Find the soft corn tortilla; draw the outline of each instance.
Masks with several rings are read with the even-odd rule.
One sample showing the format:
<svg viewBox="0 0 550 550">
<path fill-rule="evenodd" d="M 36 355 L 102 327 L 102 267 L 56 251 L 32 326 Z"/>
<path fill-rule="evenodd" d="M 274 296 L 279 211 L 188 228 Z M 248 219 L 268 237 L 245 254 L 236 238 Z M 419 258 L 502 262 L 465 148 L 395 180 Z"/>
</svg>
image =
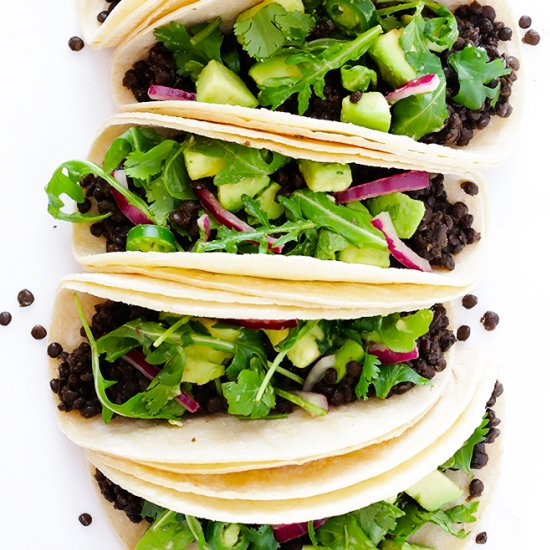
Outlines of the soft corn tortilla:
<svg viewBox="0 0 550 550">
<path fill-rule="evenodd" d="M 307 463 L 300 466 L 283 466 L 259 471 L 253 469 L 237 473 L 202 475 L 190 475 L 167 472 L 108 455 L 89 452 L 88 459 L 151 483 L 181 492 L 187 492 L 216 498 L 250 500 L 286 500 L 296 498 L 306 498 L 335 491 L 375 477 L 402 464 L 435 442 L 452 427 L 473 399 L 485 368 L 483 358 L 476 349 L 469 352 L 460 349 L 455 358 L 455 367 L 452 380 L 446 390 L 445 394 L 431 410 L 420 421 L 398 437 L 348 454 Z"/>
<path fill-rule="evenodd" d="M 424 416 L 437 402 L 452 378 L 454 362 L 454 348 L 446 356 L 449 367 L 435 377 L 433 384 L 417 387 L 403 395 L 384 400 L 373 399 L 339 407 L 323 417 L 313 417 L 299 409 L 280 421 L 268 420 L 244 421 L 226 414 L 182 420 L 180 427 L 161 421 L 149 421 L 117 417 L 107 426 L 99 416 L 86 420 L 77 412 L 58 412 L 59 426 L 73 442 L 84 448 L 136 461 L 187 464 L 231 463 L 240 462 L 294 462 L 346 453 L 383 440 L 400 429 L 404 430 Z M 67 350 L 73 350 L 82 340 L 80 333 L 81 324 L 73 303 L 71 285 L 65 285 L 57 297 L 49 333 L 50 341 L 57 341 Z M 128 298 L 106 294 L 100 286 L 93 294 L 79 294 L 87 318 L 91 319 L 94 304 L 106 298 L 151 307 L 136 294 Z M 193 310 L 186 313 L 221 319 L 217 308 L 204 301 L 200 314 Z M 51 360 L 49 364 L 49 375 L 55 378 L 59 361 Z M 161 304 L 158 310 L 179 313 L 166 300 L 166 305 Z M 294 307 L 292 318 L 301 317 L 302 311 Z M 354 315 L 342 310 L 339 318 L 349 318 Z M 338 432 L 338 438 L 327 436 Z"/>
<path fill-rule="evenodd" d="M 427 285 L 465 288 L 473 283 L 479 275 L 486 238 L 485 186 L 479 174 L 469 174 L 465 176 L 446 176 L 445 185 L 450 201 L 464 201 L 474 218 L 474 228 L 482 234 L 482 240 L 466 247 L 455 257 L 456 267 L 452 272 L 436 268 L 430 274 L 410 269 L 388 268 L 334 261 L 325 261 L 310 257 L 269 254 L 231 254 L 224 252 L 201 253 L 181 252 L 168 253 L 142 252 L 105 252 L 105 241 L 94 236 L 90 233 L 88 224 L 74 224 L 74 251 L 79 262 L 90 269 L 105 271 L 138 272 L 145 269 L 153 276 L 165 277 L 158 269 L 197 270 L 228 275 L 244 275 L 261 278 L 297 281 L 309 280 L 324 281 L 364 283 L 374 284 Z M 228 139 L 228 134 L 221 135 L 208 123 L 143 113 L 120 115 L 111 118 L 101 130 L 90 151 L 89 159 L 98 164 L 102 164 L 105 153 L 112 142 L 132 125 L 148 126 L 167 132 L 176 130 L 195 133 L 209 137 Z M 459 184 L 469 180 L 478 184 L 481 193 L 473 197 L 464 193 Z M 233 135 L 231 141 L 254 147 L 264 147 L 263 143 Z M 280 144 L 274 149 L 290 156 L 296 156 L 294 151 L 289 152 Z M 242 279 L 239 292 L 246 293 L 250 286 Z M 302 293 L 294 291 L 292 295 L 294 300 L 299 300 Z M 347 287 L 335 295 L 347 293 Z M 403 297 L 408 295 L 407 289 L 403 287 Z M 298 156 L 313 157 L 301 152 Z M 177 273 L 172 270 L 172 281 Z"/>
<path fill-rule="evenodd" d="M 86 41 L 92 48 L 103 48 L 116 47 L 125 39 L 134 33 L 147 27 L 169 13 L 194 2 L 196 0 L 122 0 L 110 14 L 105 23 L 99 23 L 96 16 L 108 7 L 105 0 L 77 0 L 77 9 L 81 30 Z"/>
<path fill-rule="evenodd" d="M 380 475 L 339 490 L 307 498 L 268 501 L 214 498 L 187 492 L 181 492 L 156 485 L 107 466 L 94 456 L 94 463 L 108 478 L 130 492 L 163 507 L 182 513 L 218 521 L 257 524 L 278 524 L 301 522 L 340 515 L 367 506 L 372 503 L 392 497 L 417 482 L 447 460 L 468 438 L 479 424 L 484 414 L 486 402 L 491 394 L 496 376 L 496 369 L 488 367 L 484 372 L 483 379 L 473 400 L 455 424 L 433 444 L 404 463 Z"/>
<path fill-rule="evenodd" d="M 240 127 L 261 130 L 272 134 L 287 135 L 300 147 L 322 145 L 350 146 L 358 155 L 361 151 L 366 157 L 365 163 L 385 166 L 388 161 L 396 167 L 408 169 L 421 163 L 428 165 L 433 162 L 444 172 L 463 173 L 465 166 L 481 168 L 497 164 L 505 160 L 513 144 L 521 117 L 519 112 L 523 101 L 523 85 L 521 77 L 514 85 L 513 94 L 514 114 L 506 120 L 494 116 L 488 129 L 476 133 L 468 148 L 458 149 L 432 144 L 423 144 L 405 136 L 392 135 L 346 123 L 319 120 L 263 109 L 251 109 L 242 107 L 194 102 L 151 102 L 136 104 L 132 92 L 121 84 L 124 76 L 137 60 L 144 59 L 155 42 L 154 29 L 174 21 L 190 26 L 222 16 L 228 26 L 234 21 L 237 15 L 261 0 L 236 0 L 228 7 L 217 0 L 204 0 L 193 6 L 189 6 L 170 14 L 137 34 L 118 47 L 113 58 L 112 74 L 114 98 L 119 108 L 131 111 L 148 111 L 222 123 Z M 506 54 L 521 58 L 520 33 L 512 10 L 507 0 L 487 0 L 483 3 L 496 7 L 498 19 L 514 30 L 512 41 L 500 43 L 500 49 Z M 442 4 L 453 8 L 470 1 L 440 0 Z"/>
</svg>

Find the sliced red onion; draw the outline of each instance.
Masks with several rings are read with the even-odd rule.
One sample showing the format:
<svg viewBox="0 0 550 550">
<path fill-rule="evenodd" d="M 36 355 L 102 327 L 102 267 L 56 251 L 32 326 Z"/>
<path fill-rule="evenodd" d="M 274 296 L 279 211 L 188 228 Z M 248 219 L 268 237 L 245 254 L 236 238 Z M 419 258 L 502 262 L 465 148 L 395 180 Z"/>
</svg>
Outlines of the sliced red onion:
<svg viewBox="0 0 550 550">
<path fill-rule="evenodd" d="M 212 192 L 205 188 L 196 188 L 195 191 L 199 198 L 203 207 L 221 224 L 238 231 L 254 231 L 254 228 L 241 220 L 232 213 L 222 207 Z M 268 236 L 266 238 L 270 250 L 276 253 L 281 253 L 284 247 L 280 246 L 273 246 L 277 239 Z"/>
<path fill-rule="evenodd" d="M 432 270 L 428 261 L 422 258 L 406 245 L 398 236 L 390 216 L 388 212 L 382 212 L 370 221 L 372 225 L 383 233 L 386 239 L 390 253 L 393 257 L 403 265 L 408 268 L 430 273 Z"/>
<path fill-rule="evenodd" d="M 118 207 L 125 217 L 135 225 L 148 224 L 154 224 L 154 222 L 147 217 L 142 211 L 128 202 L 127 198 L 113 187 L 111 187 L 112 194 Z M 127 178 L 124 170 L 117 170 L 112 173 L 113 177 L 122 185 L 128 188 Z"/>
<path fill-rule="evenodd" d="M 329 405 L 327 397 L 324 395 L 319 393 L 304 391 L 299 391 L 295 393 L 305 401 L 309 402 L 309 403 L 318 407 L 328 412 L 329 410 Z"/>
<path fill-rule="evenodd" d="M 304 383 L 303 388 L 304 392 L 310 392 L 313 388 L 324 376 L 327 370 L 335 366 L 336 355 L 333 354 L 322 358 L 313 366 L 308 375 Z"/>
<path fill-rule="evenodd" d="M 395 175 L 352 187 L 346 190 L 334 193 L 337 205 L 355 201 L 367 199 L 395 192 L 413 191 L 427 188 L 430 184 L 429 173 L 424 171 L 411 171 Z"/>
<path fill-rule="evenodd" d="M 419 356 L 418 348 L 415 346 L 413 350 L 409 352 L 396 352 L 388 348 L 382 344 L 373 344 L 368 347 L 368 353 L 377 357 L 380 361 L 382 365 L 388 365 L 417 359 Z"/>
<path fill-rule="evenodd" d="M 151 85 L 148 89 L 148 95 L 150 99 L 155 100 L 173 100 L 196 101 L 196 93 L 189 92 L 182 90 L 174 88 L 164 86 L 156 85 Z"/>
<path fill-rule="evenodd" d="M 435 91 L 439 87 L 440 79 L 437 74 L 428 74 L 412 80 L 401 87 L 387 94 L 386 99 L 388 103 L 393 104 L 401 100 L 415 95 L 427 93 Z"/>
<path fill-rule="evenodd" d="M 281 330 L 289 328 L 294 328 L 298 326 L 298 319 L 282 320 L 269 320 L 247 319 L 227 319 L 225 322 L 254 330 Z"/>
<path fill-rule="evenodd" d="M 272 527 L 275 539 L 280 543 L 284 543 L 293 540 L 297 539 L 308 533 L 308 522 L 304 522 L 302 523 L 286 524 L 272 525 Z M 324 520 L 315 520 L 312 527 L 317 528 L 325 523 L 327 521 L 323 519 Z"/>
<path fill-rule="evenodd" d="M 208 214 L 204 214 L 198 218 L 197 223 L 197 224 L 200 229 L 204 234 L 204 240 L 208 240 L 210 236 L 211 231 L 210 220 Z"/>
<path fill-rule="evenodd" d="M 144 375 L 151 380 L 157 376 L 160 371 L 158 367 L 152 365 L 147 362 L 143 354 L 137 350 L 133 350 L 121 357 L 132 366 L 138 370 Z M 175 398 L 180 404 L 190 412 L 193 413 L 197 412 L 200 408 L 200 406 L 190 395 L 183 391 Z"/>
</svg>

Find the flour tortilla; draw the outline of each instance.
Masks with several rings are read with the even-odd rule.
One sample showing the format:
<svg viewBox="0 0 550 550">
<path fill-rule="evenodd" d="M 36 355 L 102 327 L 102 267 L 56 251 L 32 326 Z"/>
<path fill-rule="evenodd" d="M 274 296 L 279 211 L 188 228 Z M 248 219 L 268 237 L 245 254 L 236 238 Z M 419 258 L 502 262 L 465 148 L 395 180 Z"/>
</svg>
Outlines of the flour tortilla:
<svg viewBox="0 0 550 550">
<path fill-rule="evenodd" d="M 454 363 L 454 347 L 447 354 L 448 369 L 436 376 L 432 384 L 415 388 L 405 394 L 386 400 L 373 399 L 339 407 L 322 417 L 313 417 L 299 409 L 282 420 L 243 421 L 228 414 L 186 419 L 177 427 L 166 422 L 116 418 L 106 426 L 100 416 L 85 420 L 78 412 L 58 412 L 58 418 L 61 429 L 75 443 L 84 448 L 136 461 L 187 464 L 231 463 L 240 462 L 276 462 L 299 463 L 305 459 L 314 459 L 349 452 L 383 440 L 400 429 L 404 430 L 424 416 L 436 403 L 452 378 Z M 59 342 L 65 350 L 73 350 L 82 340 L 80 333 L 80 322 L 72 301 L 73 288 L 64 286 L 58 296 L 49 333 L 50 341 Z M 105 298 L 112 298 L 147 307 L 136 294 L 131 300 L 104 295 L 100 288 L 97 294 L 79 294 L 87 319 L 93 314 L 93 305 Z M 216 307 L 203 302 L 201 316 L 220 318 Z M 55 377 L 59 360 L 50 360 L 49 375 Z M 168 305 L 160 307 L 161 311 L 177 312 Z M 293 318 L 301 317 L 302 311 L 295 308 Z M 341 311 L 340 318 L 350 318 L 351 314 Z M 339 438 L 326 436 L 338 432 Z"/>
<path fill-rule="evenodd" d="M 420 480 L 447 460 L 468 438 L 479 424 L 485 410 L 485 404 L 491 394 L 496 376 L 495 368 L 485 368 L 482 382 L 472 402 L 451 429 L 430 446 L 406 462 L 378 476 L 339 490 L 317 496 L 287 500 L 268 501 L 214 498 L 186 492 L 181 492 L 156 485 L 107 466 L 97 459 L 97 454 L 92 457 L 94 465 L 100 469 L 109 479 L 134 494 L 161 506 L 178 512 L 218 521 L 258 524 L 273 524 L 301 522 L 340 515 L 367 506 L 372 503 L 392 497 Z"/>
<path fill-rule="evenodd" d="M 259 254 L 230 254 L 223 252 L 201 253 L 179 252 L 170 253 L 140 252 L 105 252 L 105 241 L 91 235 L 88 224 L 74 224 L 74 252 L 79 262 L 87 268 L 102 271 L 141 272 L 145 270 L 154 276 L 165 276 L 157 269 L 194 270 L 233 275 L 283 279 L 292 281 L 309 280 L 313 277 L 318 281 L 333 281 L 377 284 L 424 285 L 460 287 L 463 293 L 479 276 L 482 261 L 486 229 L 485 186 L 479 174 L 469 174 L 465 176 L 446 176 L 445 185 L 450 201 L 464 201 L 474 218 L 474 228 L 482 234 L 481 241 L 467 246 L 455 257 L 456 267 L 452 272 L 436 268 L 431 274 L 409 269 L 383 268 L 359 264 L 349 264 L 338 261 L 326 261 L 308 257 Z M 152 127 L 168 133 L 175 130 L 224 139 L 254 147 L 262 147 L 267 144 L 233 135 L 220 134 L 208 123 L 143 113 L 119 115 L 112 118 L 104 125 L 93 144 L 89 156 L 92 162 L 102 164 L 104 156 L 111 143 L 129 127 L 135 125 Z M 473 197 L 464 193 L 459 184 L 469 180 L 476 182 L 481 192 Z M 272 149 L 290 156 L 296 156 L 294 151 L 289 151 L 280 143 Z M 239 292 L 245 293 L 249 286 L 243 279 Z M 293 292 L 293 299 L 297 300 L 303 295 L 299 292 Z M 312 158 L 311 154 L 301 153 L 297 156 Z M 173 270 L 171 280 L 179 274 Z M 328 159 L 323 159 L 341 162 L 340 158 Z M 448 295 L 438 299 L 452 299 Z M 405 287 L 402 296 L 407 294 Z"/>
<path fill-rule="evenodd" d="M 434 443 L 452 427 L 473 400 L 486 366 L 478 350 L 466 351 L 462 348 L 456 355 L 452 381 L 446 389 L 445 394 L 425 416 L 401 435 L 377 445 L 371 445 L 355 452 L 311 462 L 298 466 L 280 466 L 260 471 L 253 469 L 237 473 L 195 475 L 172 473 L 104 454 L 88 452 L 88 460 L 107 466 L 151 483 L 181 492 L 187 492 L 217 498 L 268 501 L 311 497 L 352 486 L 365 480 L 373 478 L 404 463 Z"/>
<path fill-rule="evenodd" d="M 194 2 L 196 0 L 122 0 L 113 10 L 105 22 L 100 24 L 96 16 L 108 7 L 106 0 L 77 0 L 77 9 L 81 30 L 85 40 L 92 48 L 103 48 L 116 47 L 124 40 L 136 32 L 145 28 L 169 13 Z"/>
<path fill-rule="evenodd" d="M 503 162 L 512 148 L 521 118 L 520 111 L 523 101 L 523 84 L 521 76 L 514 84 L 513 97 L 514 114 L 506 119 L 494 117 L 489 128 L 477 133 L 467 148 L 457 149 L 433 144 L 429 145 L 417 142 L 405 136 L 398 136 L 339 122 L 318 120 L 262 109 L 254 109 L 232 106 L 194 102 L 151 102 L 136 104 L 132 92 L 122 85 L 124 74 L 139 60 L 144 59 L 155 42 L 154 29 L 174 21 L 190 26 L 222 16 L 227 26 L 231 25 L 238 14 L 248 7 L 257 4 L 261 0 L 238 0 L 222 6 L 218 0 L 204 0 L 193 6 L 189 6 L 170 14 L 126 41 L 118 47 L 113 58 L 112 75 L 114 99 L 120 109 L 131 111 L 148 111 L 227 124 L 247 129 L 253 129 L 288 137 L 299 147 L 315 147 L 320 144 L 340 146 L 350 149 L 365 157 L 354 160 L 365 164 L 386 166 L 388 162 L 399 168 L 409 169 L 420 164 L 438 166 L 439 171 L 462 174 L 465 166 L 483 168 Z M 513 11 L 507 0 L 488 0 L 483 3 L 495 6 L 498 19 L 514 30 L 513 41 L 499 43 L 503 52 L 521 59 L 520 34 Z M 441 3 L 454 8 L 464 2 L 456 0 L 441 0 Z"/>
</svg>

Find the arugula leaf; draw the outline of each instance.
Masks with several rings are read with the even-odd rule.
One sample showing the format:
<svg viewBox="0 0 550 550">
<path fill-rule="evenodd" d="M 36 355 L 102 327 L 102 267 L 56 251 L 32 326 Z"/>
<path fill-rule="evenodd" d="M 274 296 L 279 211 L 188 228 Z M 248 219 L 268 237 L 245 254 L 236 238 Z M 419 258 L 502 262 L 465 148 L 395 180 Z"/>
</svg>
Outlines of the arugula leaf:
<svg viewBox="0 0 550 550">
<path fill-rule="evenodd" d="M 449 57 L 449 63 L 456 72 L 458 76 L 460 88 L 458 94 L 453 97 L 454 101 L 472 110 L 480 110 L 487 98 L 492 99 L 492 105 L 496 104 L 500 93 L 500 82 L 495 88 L 485 85 L 492 81 L 511 72 L 507 67 L 504 59 L 499 58 L 490 62 L 486 49 L 469 45 L 460 51 L 452 53 Z"/>
<path fill-rule="evenodd" d="M 158 518 L 165 510 L 165 508 L 150 502 L 146 500 L 144 500 L 143 506 L 140 514 L 142 518 L 150 518 L 154 520 Z"/>
<path fill-rule="evenodd" d="M 234 33 L 246 52 L 253 58 L 260 59 L 269 57 L 276 53 L 284 46 L 301 46 L 313 28 L 315 22 L 313 17 L 299 11 L 288 11 L 280 4 L 274 2 L 265 6 L 251 17 L 234 23 Z"/>
<path fill-rule="evenodd" d="M 241 531 L 244 533 L 245 537 L 252 545 L 248 550 L 276 550 L 280 547 L 274 536 L 272 527 L 269 525 L 263 525 L 256 528 L 249 527 L 245 525 L 241 525 Z"/>
<path fill-rule="evenodd" d="M 341 40 L 332 40 L 327 45 L 327 41 L 323 39 L 306 44 L 302 50 L 290 48 L 285 63 L 290 64 L 299 64 L 303 73 L 301 77 L 287 78 L 275 78 L 267 79 L 260 87 L 259 99 L 262 106 L 269 106 L 273 109 L 277 108 L 293 95 L 298 93 L 298 114 L 303 115 L 307 109 L 313 92 L 320 98 L 324 98 L 325 79 L 328 72 L 338 69 L 350 61 L 355 61 L 365 54 L 378 35 L 382 34 L 382 29 L 379 25 L 359 35 L 353 41 Z"/>
<path fill-rule="evenodd" d="M 380 370 L 380 361 L 376 356 L 366 353 L 365 356 L 362 369 L 359 380 L 355 388 L 355 393 L 358 399 L 362 399 L 367 400 L 369 388 L 372 382 L 378 377 Z"/>
<path fill-rule="evenodd" d="M 248 214 L 256 219 L 259 223 L 261 227 L 269 227 L 270 223 L 267 213 L 263 210 L 259 201 L 249 196 L 250 195 L 243 194 L 241 197 L 245 210 Z"/>
<path fill-rule="evenodd" d="M 368 536 L 359 525 L 356 515 L 353 513 L 328 519 L 322 526 L 317 529 L 317 537 L 323 546 L 332 550 L 376 550 L 376 545 L 370 540 Z"/>
<path fill-rule="evenodd" d="M 371 84 L 375 87 L 377 86 L 378 78 L 377 72 L 365 66 L 359 65 L 345 65 L 340 68 L 342 86 L 347 90 L 352 92 L 359 91 L 366 92 Z"/>
<path fill-rule="evenodd" d="M 439 467 L 442 469 L 458 469 L 464 471 L 469 474 L 471 474 L 471 463 L 475 445 L 484 441 L 489 431 L 487 427 L 489 420 L 486 414 L 481 423 L 470 437 L 456 453 L 446 462 Z"/>
<path fill-rule="evenodd" d="M 226 374 L 229 379 L 233 381 L 237 380 L 239 374 L 242 371 L 250 368 L 252 358 L 256 357 L 264 367 L 267 365 L 267 359 L 266 352 L 263 341 L 261 331 L 242 328 L 235 342 L 235 347 L 234 356 L 232 361 L 226 370 Z"/>
<path fill-rule="evenodd" d="M 263 378 L 257 370 L 245 369 L 240 372 L 236 382 L 229 382 L 222 384 L 223 394 L 228 403 L 228 410 L 229 414 L 238 415 L 257 419 L 266 417 L 275 405 L 275 394 L 272 385 L 268 384 L 263 393 L 260 401 L 256 401 L 256 396 L 262 384 Z"/>
<path fill-rule="evenodd" d="M 387 397 L 391 389 L 396 385 L 403 382 L 411 382 L 417 385 L 421 385 L 430 384 L 429 380 L 421 376 L 409 366 L 403 363 L 398 363 L 396 364 L 380 366 L 376 377 L 373 381 L 373 383 L 377 397 L 384 399 Z"/>
<path fill-rule="evenodd" d="M 157 550 L 160 548 L 186 548 L 196 540 L 187 522 L 181 515 L 169 510 L 165 510 L 157 516 L 154 522 L 148 529 L 136 545 L 134 550 Z"/>
<path fill-rule="evenodd" d="M 336 253 L 341 251 L 349 246 L 349 242 L 342 236 L 336 233 L 322 228 L 319 232 L 315 254 L 315 258 L 326 260 L 336 260 Z"/>
<path fill-rule="evenodd" d="M 128 154 L 125 163 L 125 169 L 126 175 L 132 178 L 142 180 L 146 180 L 160 173 L 167 156 L 173 151 L 174 147 L 178 145 L 175 141 L 166 139 L 148 151 L 143 151 L 135 150 Z"/>
</svg>

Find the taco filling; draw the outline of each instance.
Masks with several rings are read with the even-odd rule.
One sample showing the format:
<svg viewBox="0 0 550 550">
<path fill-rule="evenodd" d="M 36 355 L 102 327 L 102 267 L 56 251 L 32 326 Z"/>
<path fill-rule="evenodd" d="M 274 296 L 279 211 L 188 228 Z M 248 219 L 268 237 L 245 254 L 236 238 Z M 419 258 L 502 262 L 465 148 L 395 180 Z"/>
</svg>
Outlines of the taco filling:
<svg viewBox="0 0 550 550">
<path fill-rule="evenodd" d="M 104 23 L 107 19 L 111 13 L 117 6 L 122 0 L 105 0 L 105 4 L 104 9 L 97 14 L 97 21 L 100 23 Z"/>
<path fill-rule="evenodd" d="M 485 468 L 489 462 L 486 446 L 491 444 L 501 435 L 497 426 L 501 423 L 492 408 L 502 391 L 502 385 L 497 381 L 487 406 L 485 415 L 480 425 L 457 452 L 436 470 L 394 498 L 374 503 L 359 510 L 342 515 L 308 522 L 284 525 L 247 525 L 204 520 L 165 509 L 134 495 L 112 482 L 99 470 L 95 470 L 95 478 L 102 495 L 115 509 L 123 511 L 132 523 L 146 522 L 150 525 L 134 548 L 138 550 L 149 548 L 193 548 L 192 543 L 198 543 L 198 548 L 211 548 L 219 550 L 272 550 L 338 549 L 359 550 L 369 549 L 394 550 L 443 550 L 424 545 L 422 533 L 416 534 L 424 525 L 431 524 L 459 539 L 466 538 L 469 525 L 477 520 L 476 515 L 484 488 L 483 481 L 475 477 L 474 472 Z"/>
<path fill-rule="evenodd" d="M 396 314 L 345 321 L 308 321 L 216 320 L 161 313 L 117 302 L 107 301 L 96 305 L 90 327 L 79 310 L 87 340 L 71 351 L 63 351 L 60 345 L 51 346 L 60 361 L 58 376 L 49 383 L 60 400 L 58 408 L 63 411 L 79 411 L 83 417 L 90 418 L 102 413 L 106 423 L 115 415 L 134 418 L 178 420 L 190 414 L 211 414 L 221 412 L 252 419 L 285 416 L 298 406 L 313 415 L 325 415 L 332 407 L 372 398 L 385 399 L 426 383 L 447 366 L 445 354 L 456 341 L 443 305 L 409 314 Z"/>
<path fill-rule="evenodd" d="M 90 234 L 105 240 L 107 252 L 129 251 L 258 253 L 306 256 L 381 267 L 402 267 L 426 272 L 435 267 L 453 271 L 455 265 L 454 256 L 481 238 L 465 203 L 449 201 L 442 176 L 420 171 L 403 172 L 362 166 L 291 159 L 281 154 L 194 135 L 177 134 L 167 139 L 151 129 L 135 127 L 128 130 L 113 142 L 105 156 L 103 167 L 88 162 L 70 161 L 60 166 L 46 187 L 49 199 L 49 211 L 55 218 L 76 222 L 91 222 Z M 63 213 L 63 193 L 77 201 L 79 212 Z M 480 191 L 474 182 L 462 182 L 464 194 L 475 195 Z"/>
<path fill-rule="evenodd" d="M 265 0 L 239 15 L 233 27 L 224 36 L 221 17 L 188 29 L 177 21 L 155 29 L 156 45 L 124 75 L 123 84 L 140 101 L 176 99 L 274 109 L 314 118 L 346 122 L 431 143 L 467 146 L 476 131 L 486 128 L 492 116 L 507 117 L 512 113 L 510 98 L 519 65 L 518 58 L 499 53 L 499 42 L 512 40 L 512 30 L 497 20 L 495 9 L 475 2 L 458 7 L 454 13 L 439 3 L 429 0 L 376 2 L 364 0 Z"/>
</svg>

